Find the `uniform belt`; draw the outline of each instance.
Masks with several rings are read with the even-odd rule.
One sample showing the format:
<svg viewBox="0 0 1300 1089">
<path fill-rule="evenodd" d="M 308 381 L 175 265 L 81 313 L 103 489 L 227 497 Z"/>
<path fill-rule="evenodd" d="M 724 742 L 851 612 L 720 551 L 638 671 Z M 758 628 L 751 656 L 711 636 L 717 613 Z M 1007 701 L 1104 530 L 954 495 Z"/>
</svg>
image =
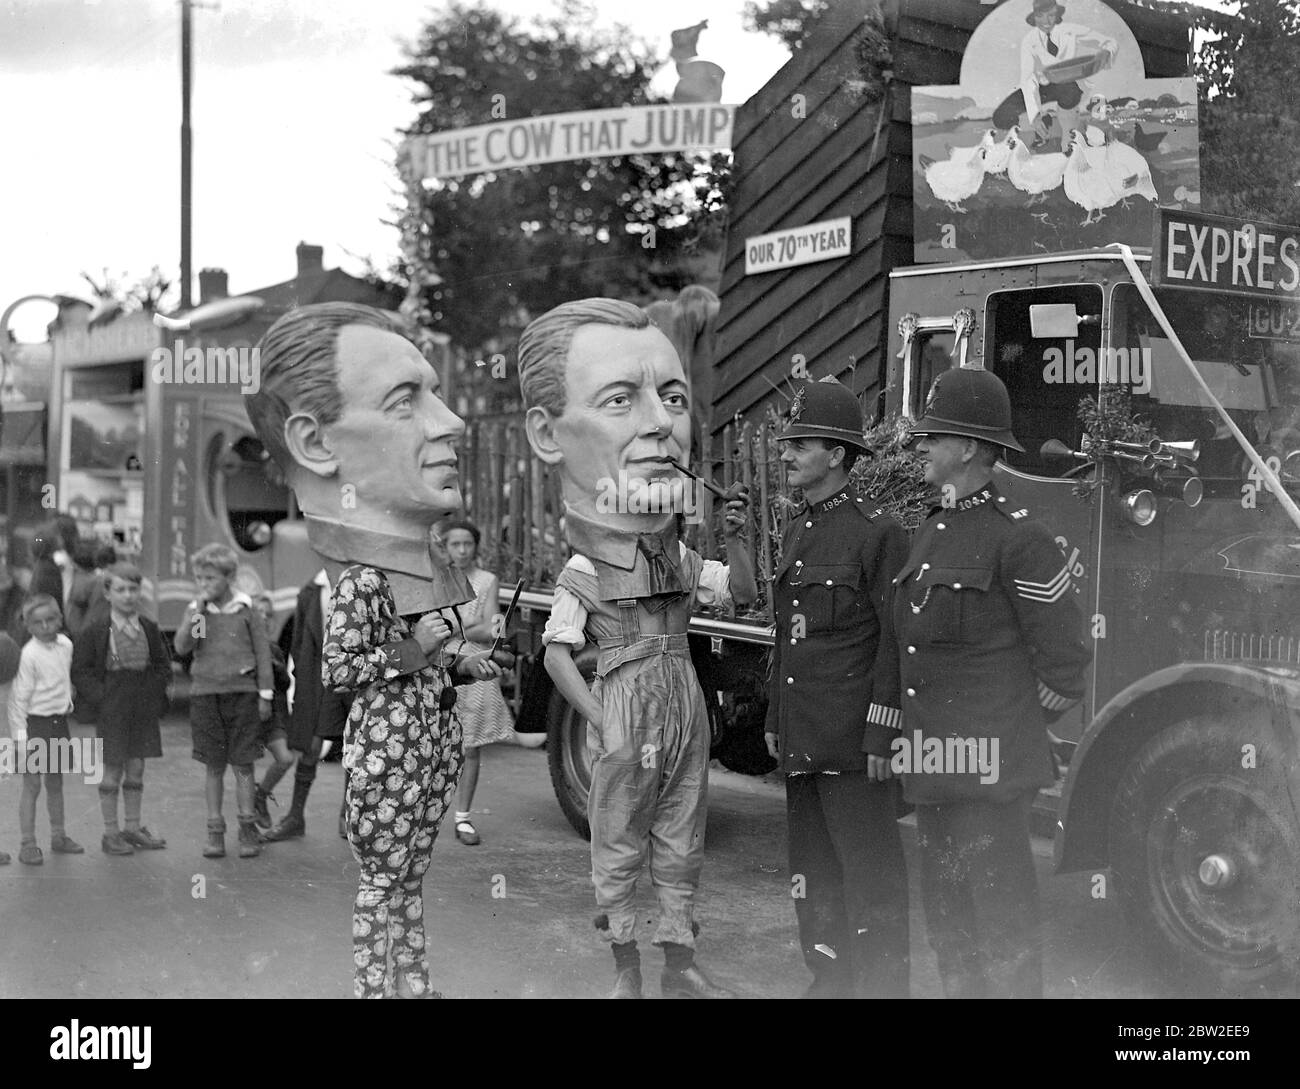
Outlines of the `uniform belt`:
<svg viewBox="0 0 1300 1089">
<path fill-rule="evenodd" d="M 597 677 L 603 678 L 622 664 L 655 656 L 689 657 L 689 645 L 687 633 L 667 635 L 645 635 L 628 644 L 619 638 L 599 639 L 598 643 L 600 650 L 596 672 Z"/>
</svg>

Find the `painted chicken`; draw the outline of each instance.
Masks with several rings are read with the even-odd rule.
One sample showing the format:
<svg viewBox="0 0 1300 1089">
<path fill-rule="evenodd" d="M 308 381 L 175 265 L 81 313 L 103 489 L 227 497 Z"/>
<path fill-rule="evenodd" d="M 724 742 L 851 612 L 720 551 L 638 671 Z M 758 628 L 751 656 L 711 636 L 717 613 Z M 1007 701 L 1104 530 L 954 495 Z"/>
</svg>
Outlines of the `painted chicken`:
<svg viewBox="0 0 1300 1089">
<path fill-rule="evenodd" d="M 964 213 L 968 210 L 961 206 L 963 201 L 975 195 L 982 185 L 985 173 L 985 149 L 979 145 L 972 147 L 954 148 L 947 160 L 935 160 L 920 156 L 920 165 L 926 181 L 935 197 L 941 201 L 953 212 Z"/>
<path fill-rule="evenodd" d="M 1018 126 L 1013 126 L 1008 132 L 1007 143 L 1011 150 L 1011 155 L 1007 170 L 1008 178 L 1016 188 L 1029 195 L 1028 205 L 1045 202 L 1048 193 L 1061 186 L 1067 162 L 1066 154 L 1056 152 L 1033 155 L 1021 137 Z"/>
<path fill-rule="evenodd" d="M 1158 201 L 1158 194 L 1154 186 L 1149 164 L 1140 151 L 1118 139 L 1102 139 L 1093 128 L 1089 127 L 1084 137 L 1088 159 L 1091 164 L 1104 172 L 1127 210 L 1129 197 L 1140 196 L 1154 203 Z"/>
<path fill-rule="evenodd" d="M 1066 169 L 1063 176 L 1063 185 L 1066 196 L 1073 202 L 1086 210 L 1087 216 L 1079 225 L 1086 226 L 1099 221 L 1104 215 L 1104 210 L 1120 200 L 1121 195 L 1115 188 L 1105 171 L 1096 167 L 1089 157 L 1090 148 L 1082 132 L 1076 129 L 1072 131 Z"/>
<path fill-rule="evenodd" d="M 1005 138 L 1000 142 L 996 142 L 997 129 L 987 129 L 979 145 L 984 151 L 985 168 L 987 173 L 1000 175 L 1006 172 L 1011 156 L 1011 150 Z"/>
</svg>

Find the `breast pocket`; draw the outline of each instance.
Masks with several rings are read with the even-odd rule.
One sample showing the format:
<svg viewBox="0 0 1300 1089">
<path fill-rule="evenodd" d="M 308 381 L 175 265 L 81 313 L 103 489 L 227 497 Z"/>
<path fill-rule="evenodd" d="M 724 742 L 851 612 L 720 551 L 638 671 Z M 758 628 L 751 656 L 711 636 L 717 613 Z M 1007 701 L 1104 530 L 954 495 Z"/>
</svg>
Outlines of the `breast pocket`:
<svg viewBox="0 0 1300 1089">
<path fill-rule="evenodd" d="M 964 643 L 977 641 L 991 614 L 989 593 L 994 571 L 990 568 L 935 567 L 928 570 L 912 592 L 912 606 L 915 611 L 919 602 L 926 624 L 925 630 L 932 643 Z"/>
<path fill-rule="evenodd" d="M 788 580 L 794 599 L 800 604 L 791 606 L 793 615 L 803 614 L 807 632 L 833 630 L 851 626 L 858 621 L 860 608 L 859 591 L 860 567 L 855 564 L 800 565 L 791 571 Z"/>
</svg>

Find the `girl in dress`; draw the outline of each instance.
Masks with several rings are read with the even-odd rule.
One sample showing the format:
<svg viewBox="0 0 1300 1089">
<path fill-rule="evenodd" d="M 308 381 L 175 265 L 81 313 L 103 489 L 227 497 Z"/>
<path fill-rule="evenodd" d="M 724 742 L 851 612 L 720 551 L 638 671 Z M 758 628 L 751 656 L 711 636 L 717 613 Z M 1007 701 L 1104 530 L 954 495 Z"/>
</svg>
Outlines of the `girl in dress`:
<svg viewBox="0 0 1300 1089">
<path fill-rule="evenodd" d="M 458 841 L 469 846 L 479 845 L 481 839 L 470 818 L 480 765 L 479 751 L 482 746 L 498 742 L 522 743 L 514 731 L 513 719 L 502 692 L 499 677 L 458 687 L 456 711 L 462 722 L 464 737 L 464 765 L 456 797 L 455 834 Z M 442 521 L 439 528 L 451 560 L 467 577 L 476 596 L 474 601 L 460 608 L 464 634 L 469 645 L 468 654 L 489 649 L 496 635 L 494 619 L 498 614 L 499 581 L 497 576 L 480 568 L 476 562 L 482 535 L 478 527 L 466 519 L 458 517 Z M 537 734 L 539 744 L 546 735 Z"/>
</svg>

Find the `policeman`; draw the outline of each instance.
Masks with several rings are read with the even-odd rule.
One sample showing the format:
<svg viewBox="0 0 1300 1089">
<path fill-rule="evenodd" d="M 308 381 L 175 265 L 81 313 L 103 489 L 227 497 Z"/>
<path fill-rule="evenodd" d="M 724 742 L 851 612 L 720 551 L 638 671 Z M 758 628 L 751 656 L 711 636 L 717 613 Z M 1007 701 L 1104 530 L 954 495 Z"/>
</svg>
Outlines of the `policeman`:
<svg viewBox="0 0 1300 1089">
<path fill-rule="evenodd" d="M 1081 697 L 1089 654 L 1081 642 L 1081 619 L 1073 594 L 1069 569 L 1049 530 L 998 492 L 992 473 L 1003 448 L 1024 452 L 1012 434 L 1009 397 L 1001 380 L 982 369 L 952 369 L 935 378 L 923 417 L 914 427 L 927 481 L 939 490 L 940 501 L 919 529 L 897 581 L 894 609 L 903 691 L 903 733 L 891 767 L 903 775 L 906 800 L 916 805 L 922 893 L 929 933 L 946 996 L 1042 996 L 1038 893 L 1028 830 L 1029 809 L 1038 789 L 1055 781 L 1046 725 Z"/>
<path fill-rule="evenodd" d="M 893 578 L 905 560 L 908 545 L 901 525 L 881 509 L 857 496 L 848 472 L 865 451 L 858 400 L 840 382 L 824 380 L 799 389 L 790 409 L 790 424 L 780 437 L 788 483 L 803 490 L 804 503 L 787 527 L 773 589 L 776 625 L 766 733 L 767 746 L 785 773 L 792 887 L 804 958 L 814 977 L 808 997 L 907 996 L 909 985 L 908 889 L 897 816 L 897 782 L 890 782 L 890 747 L 899 730 L 898 661 L 889 608 Z"/>
</svg>

